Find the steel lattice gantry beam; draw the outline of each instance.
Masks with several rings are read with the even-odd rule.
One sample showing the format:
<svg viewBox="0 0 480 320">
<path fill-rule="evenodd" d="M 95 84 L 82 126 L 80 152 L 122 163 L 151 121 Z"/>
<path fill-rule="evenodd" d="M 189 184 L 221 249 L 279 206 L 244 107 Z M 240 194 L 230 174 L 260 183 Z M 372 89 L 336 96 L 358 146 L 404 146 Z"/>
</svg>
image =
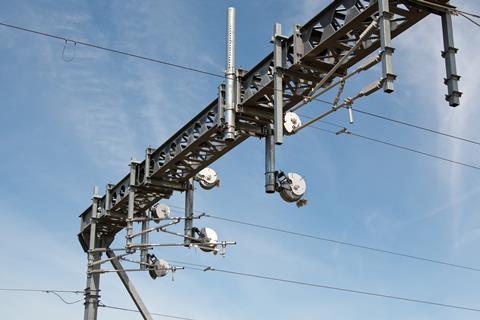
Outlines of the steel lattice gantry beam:
<svg viewBox="0 0 480 320">
<path fill-rule="evenodd" d="M 193 177 L 202 169 L 251 136 L 264 137 L 269 126 L 273 123 L 275 94 L 279 91 L 273 87 L 276 74 L 281 73 L 281 95 L 283 112 L 287 111 L 297 104 L 320 83 L 339 61 L 344 61 L 329 78 L 324 81 L 326 85 L 337 77 L 344 76 L 348 69 L 376 50 L 381 49 L 380 31 L 376 30 L 368 36 L 354 52 L 343 59 L 365 30 L 380 14 L 377 0 L 336 0 L 303 26 L 296 26 L 293 31 L 293 35 L 281 41 L 283 56 L 281 61 L 276 60 L 273 51 L 248 72 L 241 70 L 237 71 L 235 118 L 236 136 L 232 139 L 224 139 L 225 122 L 223 114 L 225 106 L 225 86 L 220 85 L 218 97 L 202 111 L 157 149 L 147 149 L 145 160 L 131 163 L 131 173 L 114 185 L 108 185 L 106 194 L 96 200 L 99 205 L 92 205 L 81 214 L 81 227 L 79 239 L 84 250 L 88 252 L 92 217 L 95 216 L 97 240 L 107 246 L 118 232 L 128 226 L 129 201 L 135 215 L 140 215 L 161 199 L 168 199 L 174 191 L 185 191 L 188 180 Z M 427 16 L 432 11 L 426 6 L 419 4 L 420 0 L 390 0 L 388 12 L 392 38 L 396 36 Z M 448 0 L 430 0 L 426 3 L 448 5 Z M 96 207 L 98 212 L 91 212 Z"/>
</svg>

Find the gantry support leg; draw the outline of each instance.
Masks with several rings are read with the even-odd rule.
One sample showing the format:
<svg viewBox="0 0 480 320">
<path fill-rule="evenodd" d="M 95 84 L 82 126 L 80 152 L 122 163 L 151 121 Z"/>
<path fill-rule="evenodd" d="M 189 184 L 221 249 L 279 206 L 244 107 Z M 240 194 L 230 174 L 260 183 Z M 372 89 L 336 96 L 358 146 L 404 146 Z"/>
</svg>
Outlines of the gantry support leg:
<svg viewBox="0 0 480 320">
<path fill-rule="evenodd" d="M 117 272 L 118 276 L 125 287 L 130 296 L 137 307 L 142 316 L 146 320 L 151 320 L 153 319 L 145 305 L 140 297 L 133 284 L 130 280 L 122 265 L 117 257 L 113 251 L 107 249 L 106 253 L 112 265 Z"/>
<path fill-rule="evenodd" d="M 101 198 L 98 194 L 98 188 L 95 186 L 92 201 L 92 208 L 90 230 L 88 257 L 87 282 L 85 291 L 84 316 L 84 320 L 96 320 L 97 317 L 98 306 L 100 295 L 99 296 L 100 273 L 92 273 L 101 266 L 94 263 L 101 259 L 101 252 L 93 252 L 97 245 L 97 240 L 96 227 L 98 215 L 99 203 Z"/>
</svg>

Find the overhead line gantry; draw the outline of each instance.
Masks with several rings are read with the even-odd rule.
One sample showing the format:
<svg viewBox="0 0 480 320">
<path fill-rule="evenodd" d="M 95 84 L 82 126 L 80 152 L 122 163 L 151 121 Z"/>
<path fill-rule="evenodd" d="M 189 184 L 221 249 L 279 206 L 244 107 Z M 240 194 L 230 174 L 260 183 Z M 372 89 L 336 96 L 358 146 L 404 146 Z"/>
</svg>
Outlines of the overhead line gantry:
<svg viewBox="0 0 480 320">
<path fill-rule="evenodd" d="M 194 227 L 193 202 L 194 182 L 198 181 L 203 187 L 210 188 L 215 184 L 214 172 L 206 167 L 251 136 L 265 139 L 265 192 L 270 193 L 279 192 L 284 200 L 301 204 L 305 188 L 303 178 L 296 174 L 283 172 L 275 168 L 275 146 L 282 144 L 285 135 L 294 133 L 302 128 L 298 118 L 291 112 L 338 85 L 341 89 L 331 110 L 319 118 L 343 108 L 350 109 L 354 100 L 380 90 L 389 93 L 394 91 L 395 75 L 392 62 L 394 51 L 391 40 L 432 13 L 441 16 L 444 41 L 444 53 L 446 69 L 447 100 L 450 106 L 458 106 L 460 95 L 455 60 L 457 50 L 454 46 L 451 16 L 455 8 L 446 0 L 335 0 L 303 26 L 295 25 L 289 37 L 284 36 L 280 24 L 275 24 L 272 37 L 273 51 L 249 71 L 235 68 L 235 13 L 233 8 L 228 9 L 227 38 L 227 63 L 224 83 L 220 84 L 216 98 L 157 149 L 147 148 L 144 160 L 130 162 L 130 172 L 116 184 L 108 184 L 105 195 L 101 196 L 95 187 L 92 203 L 80 216 L 81 225 L 78 237 L 84 251 L 88 253 L 88 263 L 85 316 L 86 320 L 96 319 L 99 297 L 99 266 L 110 260 L 145 320 L 151 317 L 120 264 L 120 258 L 109 247 L 118 233 L 126 228 L 125 255 L 141 250 L 141 268 L 149 270 L 152 257 L 147 251 L 152 248 L 147 235 L 152 230 L 147 222 L 155 219 L 151 214 L 156 212 L 158 221 L 167 208 L 157 206 L 160 200 L 169 199 L 174 192 L 185 192 L 185 216 L 173 223 L 185 222 L 184 234 L 178 234 L 183 237 L 185 246 L 199 244 L 202 249 L 202 238 L 207 241 L 202 250 L 210 251 L 219 243 L 210 241 L 209 230 L 200 231 Z M 352 76 L 370 68 L 378 63 L 382 65 L 381 79 L 367 86 L 355 96 L 339 101 L 343 84 Z M 142 222 L 141 243 L 133 243 L 135 222 Z M 152 262 L 168 271 L 164 264 L 156 258 Z M 103 252 L 109 257 L 105 260 L 100 260 Z M 155 229 L 166 232 L 166 226 Z M 379 54 L 368 57 L 378 49 Z M 348 73 L 353 66 L 355 71 Z"/>
</svg>

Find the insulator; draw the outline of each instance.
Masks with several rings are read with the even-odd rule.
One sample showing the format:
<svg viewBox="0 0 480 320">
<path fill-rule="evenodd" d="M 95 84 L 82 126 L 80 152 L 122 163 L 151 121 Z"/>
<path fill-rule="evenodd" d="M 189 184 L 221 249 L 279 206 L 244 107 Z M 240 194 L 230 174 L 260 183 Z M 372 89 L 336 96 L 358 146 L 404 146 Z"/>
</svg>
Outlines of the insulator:
<svg viewBox="0 0 480 320">
<path fill-rule="evenodd" d="M 280 188 L 279 192 L 283 200 L 287 202 L 295 202 L 301 199 L 304 194 L 305 194 L 306 190 L 306 184 L 304 178 L 298 174 L 294 173 L 288 173 L 286 176 L 280 177 Z"/>
<path fill-rule="evenodd" d="M 159 222 L 163 219 L 168 219 L 170 216 L 170 207 L 164 204 L 158 204 L 151 210 L 154 221 L 158 223 Z"/>
<path fill-rule="evenodd" d="M 201 228 L 199 234 L 199 239 L 200 243 L 199 244 L 200 249 L 205 252 L 211 252 L 215 250 L 217 245 L 218 237 L 217 233 L 212 229 L 210 228 Z"/>
<path fill-rule="evenodd" d="M 296 129 L 300 127 L 302 123 L 300 118 L 296 113 L 292 112 L 287 112 L 284 117 L 284 126 L 286 134 L 293 134 Z"/>
<path fill-rule="evenodd" d="M 200 185 L 203 189 L 209 190 L 216 186 L 218 186 L 219 180 L 216 172 L 212 169 L 207 167 L 197 173 L 196 178 L 197 181 L 199 181 Z"/>
<path fill-rule="evenodd" d="M 171 268 L 167 261 L 166 261 L 162 259 L 158 259 L 160 260 L 155 260 L 149 267 L 149 273 L 152 278 L 152 279 L 156 279 L 158 277 L 162 277 L 166 276 L 171 269 Z"/>
</svg>

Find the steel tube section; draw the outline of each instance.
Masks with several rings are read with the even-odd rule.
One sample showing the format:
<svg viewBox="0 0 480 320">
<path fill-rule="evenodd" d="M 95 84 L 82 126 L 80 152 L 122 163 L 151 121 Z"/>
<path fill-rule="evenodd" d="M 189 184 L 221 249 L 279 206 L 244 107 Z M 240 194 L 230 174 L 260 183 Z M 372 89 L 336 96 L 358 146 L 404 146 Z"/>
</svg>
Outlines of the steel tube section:
<svg viewBox="0 0 480 320">
<path fill-rule="evenodd" d="M 236 25 L 235 8 L 229 7 L 227 14 L 227 30 L 226 53 L 226 66 L 225 75 L 226 79 L 225 98 L 225 110 L 224 115 L 226 126 L 225 134 L 224 138 L 227 140 L 235 140 L 235 124 L 236 102 L 236 92 L 235 88 L 236 76 L 235 63 L 236 57 L 236 45 L 235 41 Z"/>
<path fill-rule="evenodd" d="M 176 220 L 178 221 L 173 221 L 163 225 L 151 228 L 145 229 L 142 228 L 142 231 L 132 234 L 131 237 L 134 238 L 140 236 L 142 236 L 142 240 L 141 242 L 142 244 L 146 244 L 149 242 L 147 241 L 143 241 L 143 237 L 145 234 L 149 234 L 150 232 L 160 230 L 166 227 L 174 225 L 179 223 L 180 221 L 180 219 Z"/>
<path fill-rule="evenodd" d="M 150 220 L 148 219 L 145 219 L 142 223 L 141 244 L 148 244 L 149 242 L 149 232 L 147 231 L 151 228 L 149 228 Z M 145 248 L 140 251 L 140 261 L 143 263 L 147 263 L 148 261 L 147 254 L 148 256 L 148 248 Z M 147 218 L 149 218 L 150 214 L 150 210 L 147 210 L 145 214 Z M 141 263 L 140 268 L 145 270 L 146 266 L 147 265 Z"/>
<path fill-rule="evenodd" d="M 347 105 L 345 102 L 337 106 L 332 107 L 331 109 L 316 117 L 310 120 L 299 127 L 294 131 L 296 133 L 308 126 L 324 118 L 325 117 L 341 108 L 345 107 Z"/>
<path fill-rule="evenodd" d="M 394 49 L 391 45 L 391 20 L 392 15 L 389 11 L 389 0 L 378 0 L 379 12 L 379 21 L 380 37 L 382 57 L 382 78 L 385 79 L 383 86 L 384 92 L 389 93 L 394 92 L 394 86 L 393 82 L 396 77 L 393 72 L 392 57 Z"/>
<path fill-rule="evenodd" d="M 274 57 L 274 92 L 273 96 L 274 106 L 274 117 L 273 121 L 274 125 L 274 138 L 275 144 L 279 145 L 283 143 L 283 77 L 280 69 L 284 67 L 284 48 L 281 28 L 281 24 L 275 22 L 274 29 L 273 37 L 274 51 L 273 49 Z"/>
<path fill-rule="evenodd" d="M 103 269 L 95 271 L 95 273 L 111 273 L 128 272 L 133 272 L 146 271 L 146 269 L 125 269 L 121 271 L 117 270 L 108 270 Z M 176 270 L 182 270 L 186 268 L 182 266 L 181 266 L 174 266 L 175 271 Z M 173 268 L 168 269 L 170 270 L 174 269 Z"/>
<path fill-rule="evenodd" d="M 187 247 L 191 242 L 192 237 L 193 239 L 193 214 L 194 216 L 193 208 L 194 186 L 194 182 L 193 178 L 190 178 L 187 183 L 187 187 L 185 193 L 185 222 L 184 227 L 184 243 Z"/>
<path fill-rule="evenodd" d="M 444 51 L 441 53 L 445 60 L 446 70 L 446 76 L 445 83 L 448 88 L 448 94 L 446 95 L 446 99 L 449 103 L 450 106 L 455 107 L 460 104 L 460 98 L 462 94 L 459 90 L 458 85 L 458 81 L 460 80 L 460 76 L 457 73 L 456 64 L 456 60 L 455 56 L 458 50 L 454 45 L 454 40 L 452 22 L 452 18 L 451 13 L 447 12 L 441 15 L 444 47 Z"/>
<path fill-rule="evenodd" d="M 114 269 L 118 271 L 117 273 L 121 281 L 124 285 L 126 289 L 142 316 L 146 320 L 153 320 L 153 319 L 149 312 L 132 283 L 122 265 L 118 259 L 115 259 L 116 257 L 115 253 L 109 249 L 106 253 L 108 257 L 112 259 L 110 261 Z"/>
<path fill-rule="evenodd" d="M 159 220 L 154 218 L 148 217 L 150 218 L 144 217 L 140 218 L 134 218 L 133 221 L 143 221 L 148 220 L 150 221 Z M 172 217 L 163 219 L 161 220 L 170 221 L 184 220 L 187 218 L 183 217 Z M 201 213 L 203 214 L 193 216 L 190 218 L 195 219 L 200 219 L 206 215 L 205 213 Z"/>
<path fill-rule="evenodd" d="M 128 209 L 127 224 L 126 228 L 127 232 L 126 241 L 126 248 L 127 252 L 131 252 L 130 248 L 132 244 L 133 222 L 135 203 L 135 189 L 136 173 L 136 169 L 138 162 L 132 159 L 130 166 L 130 180 L 128 199 Z"/>
<path fill-rule="evenodd" d="M 111 261 L 113 259 L 119 259 L 131 254 L 132 253 L 124 253 L 124 254 L 117 256 L 113 258 L 109 258 L 97 261 L 92 264 L 94 265 L 98 265 Z"/>
<path fill-rule="evenodd" d="M 273 132 L 272 128 L 269 125 L 268 131 L 265 137 L 265 193 L 274 193 L 275 191 L 275 150 L 275 144 Z"/>
<path fill-rule="evenodd" d="M 84 320 L 96 320 L 97 316 L 99 297 L 99 289 L 100 275 L 92 272 L 99 268 L 97 261 L 98 262 L 101 258 L 101 252 L 96 252 L 94 251 L 97 244 L 96 229 L 98 214 L 98 206 L 101 198 L 98 194 L 98 187 L 94 187 L 91 210 L 90 236 L 89 241 L 88 261 L 87 278 L 87 286 L 85 290 L 85 299 Z"/>
</svg>

